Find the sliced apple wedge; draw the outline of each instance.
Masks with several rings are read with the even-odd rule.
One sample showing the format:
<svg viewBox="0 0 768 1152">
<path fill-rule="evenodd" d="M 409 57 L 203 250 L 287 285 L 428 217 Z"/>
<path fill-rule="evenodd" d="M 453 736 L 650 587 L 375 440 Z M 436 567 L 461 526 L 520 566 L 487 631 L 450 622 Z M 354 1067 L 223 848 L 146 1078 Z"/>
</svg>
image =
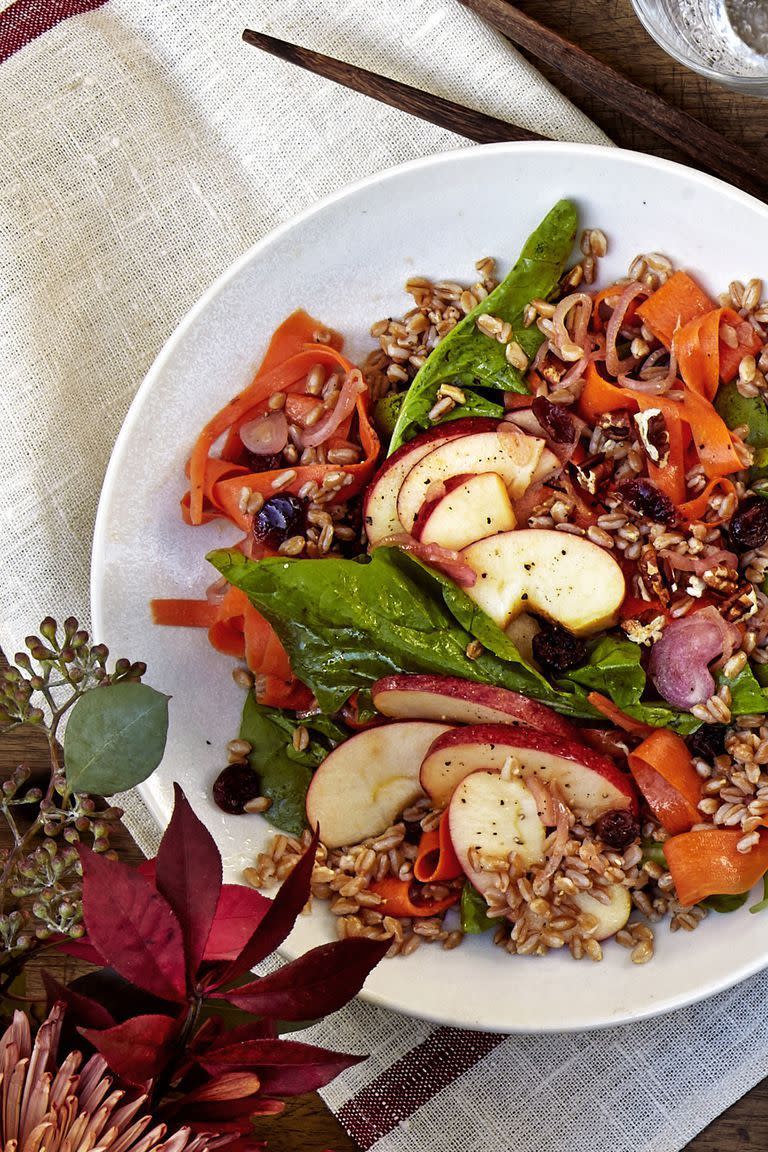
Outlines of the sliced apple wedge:
<svg viewBox="0 0 768 1152">
<path fill-rule="evenodd" d="M 452 797 L 448 817 L 451 842 L 462 869 L 474 887 L 483 894 L 494 885 L 494 872 L 508 868 L 511 854 L 519 856 L 521 872 L 543 860 L 546 831 L 539 817 L 533 796 L 520 778 L 505 779 L 497 772 L 481 770 L 473 773 L 463 780 Z"/>
<path fill-rule="evenodd" d="M 364 499 L 363 512 L 363 521 L 370 544 L 374 547 L 381 539 L 404 530 L 397 515 L 397 496 L 405 476 L 420 459 L 438 446 L 471 433 L 485 432 L 494 430 L 499 422 L 489 418 L 479 417 L 458 420 L 432 428 L 402 446 L 384 461 L 368 488 Z"/>
<path fill-rule="evenodd" d="M 604 940 L 614 935 L 625 926 L 631 913 L 631 900 L 628 890 L 620 885 L 612 885 L 605 890 L 610 897 L 610 904 L 603 904 L 595 899 L 587 892 L 580 892 L 571 898 L 582 911 L 595 917 L 598 922 L 597 927 L 590 933 L 591 937 L 599 941 Z"/>
<path fill-rule="evenodd" d="M 475 475 L 455 477 L 445 483 L 445 494 L 424 504 L 418 513 L 413 526 L 413 537 L 428 544 L 434 543 L 448 549 L 459 550 L 479 539 L 495 533 L 514 530 L 516 519 L 504 480 L 496 473 L 480 473 Z"/>
<path fill-rule="evenodd" d="M 437 807 L 446 805 L 459 785 L 468 775 L 481 769 L 500 771 L 509 756 L 513 756 L 520 765 L 523 778 L 535 774 L 543 783 L 555 785 L 564 801 L 581 819 L 592 820 L 611 810 L 636 810 L 636 793 L 631 779 L 619 770 L 611 760 L 576 742 L 533 729 L 505 724 L 483 724 L 451 730 L 437 737 L 425 756 L 420 772 L 421 786 Z"/>
<path fill-rule="evenodd" d="M 419 779 L 420 766 L 427 750 L 437 737 L 449 730 L 448 725 L 425 722 L 405 722 L 385 725 L 360 732 L 334 749 L 316 770 L 307 792 L 306 809 L 308 822 L 313 829 L 319 825 L 322 841 L 330 848 L 358 843 L 385 830 L 401 812 L 423 794 Z"/>
<path fill-rule="evenodd" d="M 543 529 L 523 529 L 513 532 L 501 533 L 470 545 L 461 551 L 462 558 L 477 575 L 476 584 L 466 589 L 467 594 L 503 629 L 523 611 L 537 612 L 579 635 L 588 635 L 615 624 L 625 593 L 625 580 L 620 566 L 609 552 L 584 537 Z"/>
<path fill-rule="evenodd" d="M 395 674 L 379 680 L 371 689 L 374 707 L 385 716 L 401 720 L 416 719 L 475 725 L 486 723 L 501 723 L 528 726 L 578 742 L 578 730 L 568 721 L 546 705 L 509 690 L 453 677 L 426 675 Z"/>
<path fill-rule="evenodd" d="M 526 435 L 511 425 L 502 425 L 503 431 L 474 432 L 435 447 L 416 462 L 404 478 L 397 497 L 397 514 L 404 529 L 411 533 L 418 511 L 429 498 L 432 485 L 444 483 L 454 476 L 492 472 L 500 475 L 512 499 L 519 498 L 528 486 L 540 460 L 545 447 L 544 441 Z"/>
</svg>

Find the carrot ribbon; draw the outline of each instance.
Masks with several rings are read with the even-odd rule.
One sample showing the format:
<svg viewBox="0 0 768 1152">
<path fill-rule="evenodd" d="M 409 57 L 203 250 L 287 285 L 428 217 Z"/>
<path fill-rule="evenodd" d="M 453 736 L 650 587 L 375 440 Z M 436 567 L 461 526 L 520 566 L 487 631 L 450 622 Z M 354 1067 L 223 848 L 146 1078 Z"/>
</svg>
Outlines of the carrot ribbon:
<svg viewBox="0 0 768 1152">
<path fill-rule="evenodd" d="M 693 766 L 692 759 L 683 739 L 668 729 L 656 729 L 628 756 L 630 771 L 651 810 L 664 828 L 673 835 L 687 831 L 701 819 L 697 807 L 701 797 L 701 781 Z"/>
<path fill-rule="evenodd" d="M 376 910 L 386 915 L 407 918 L 429 917 L 440 914 L 459 901 L 460 891 L 454 891 L 441 900 L 414 900 L 414 894 L 418 895 L 418 887 L 413 881 L 401 880 L 395 877 L 386 877 L 371 883 L 369 889 L 382 898 L 382 903 L 378 905 Z"/>
<path fill-rule="evenodd" d="M 462 869 L 453 847 L 450 835 L 447 809 L 442 814 L 437 828 L 423 833 L 419 844 L 418 851 L 413 870 L 415 878 L 423 883 L 432 883 L 452 880 L 461 875 Z"/>
<path fill-rule="evenodd" d="M 670 837 L 662 846 L 680 904 L 691 906 L 712 895 L 737 895 L 749 891 L 768 870 L 768 832 L 761 831 L 759 841 L 748 853 L 739 852 L 737 845 L 743 837 L 742 829 L 713 828 L 704 830 L 690 831 Z"/>
</svg>

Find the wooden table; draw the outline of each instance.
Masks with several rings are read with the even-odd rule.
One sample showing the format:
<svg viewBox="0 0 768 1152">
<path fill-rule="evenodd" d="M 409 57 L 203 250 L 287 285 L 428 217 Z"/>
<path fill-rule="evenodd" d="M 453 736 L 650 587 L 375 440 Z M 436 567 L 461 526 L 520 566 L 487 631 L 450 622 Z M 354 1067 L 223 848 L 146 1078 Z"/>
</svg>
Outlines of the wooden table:
<svg viewBox="0 0 768 1152">
<path fill-rule="evenodd" d="M 670 101 L 723 133 L 732 133 L 738 141 L 753 148 L 763 147 L 768 133 L 768 104 L 758 99 L 738 96 L 714 85 L 675 64 L 650 40 L 633 14 L 629 0 L 586 0 L 578 6 L 570 0 L 522 0 L 519 7 L 639 82 L 653 88 Z M 291 1103 L 284 1117 L 260 1127 L 260 1135 L 268 1136 L 271 1152 L 318 1152 L 331 1147 L 336 1152 L 354 1152 L 357 1146 L 350 1140 L 316 1095 Z M 735 1152 L 748 1147 L 768 1149 L 768 1081 L 754 1089 L 687 1146 L 696 1152 Z M 597 105 L 592 98 L 583 95 L 546 66 L 538 65 L 553 83 L 571 97 L 617 144 L 684 162 L 684 157 L 641 127 Z M 38 761 L 44 753 L 38 741 L 23 733 L 0 740 L 0 780 L 19 760 Z M 124 831 L 112 841 L 126 859 L 139 859 L 138 851 Z"/>
</svg>

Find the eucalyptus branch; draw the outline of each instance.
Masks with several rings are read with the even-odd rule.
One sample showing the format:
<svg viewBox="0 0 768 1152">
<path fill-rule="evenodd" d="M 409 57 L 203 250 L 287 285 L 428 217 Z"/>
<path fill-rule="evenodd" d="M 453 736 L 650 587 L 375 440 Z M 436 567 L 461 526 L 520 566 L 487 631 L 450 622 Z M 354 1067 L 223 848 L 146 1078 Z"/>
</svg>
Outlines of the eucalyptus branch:
<svg viewBox="0 0 768 1152">
<path fill-rule="evenodd" d="M 24 957 L 52 937 L 82 935 L 81 869 L 76 844 L 84 836 L 95 852 L 110 854 L 109 829 L 123 813 L 98 799 L 146 778 L 160 758 L 151 749 L 142 762 L 141 741 L 164 745 L 167 722 L 164 697 L 139 682 L 147 669 L 143 663 L 119 659 L 110 672 L 107 667 L 109 652 L 105 645 L 94 644 L 72 616 L 60 625 L 49 616 L 40 625 L 39 634 L 25 638 L 26 651 L 16 653 L 13 664 L 0 675 L 0 734 L 21 726 L 35 727 L 46 735 L 49 765 L 40 778 L 32 778 L 29 767 L 20 764 L 2 783 L 0 807 L 14 842 L 0 859 L 0 996 Z M 123 731 L 132 733 L 139 746 L 136 768 L 121 766 L 119 744 Z M 69 723 L 63 753 L 61 739 L 64 719 Z M 121 685 L 115 693 L 94 691 Z M 110 774 L 111 757 L 117 765 Z"/>
</svg>

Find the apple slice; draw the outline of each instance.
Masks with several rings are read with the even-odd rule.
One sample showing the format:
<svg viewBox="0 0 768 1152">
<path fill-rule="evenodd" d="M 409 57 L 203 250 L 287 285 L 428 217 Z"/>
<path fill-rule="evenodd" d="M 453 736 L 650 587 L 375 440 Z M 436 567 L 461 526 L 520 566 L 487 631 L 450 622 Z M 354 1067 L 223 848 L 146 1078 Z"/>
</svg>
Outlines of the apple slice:
<svg viewBox="0 0 768 1152">
<path fill-rule="evenodd" d="M 462 550 L 461 557 L 477 575 L 476 583 L 464 591 L 503 629 L 524 610 L 537 612 L 565 627 L 577 635 L 588 635 L 615 624 L 625 593 L 625 580 L 620 566 L 609 552 L 584 537 L 543 529 L 524 529 L 503 533 L 475 542 Z"/>
<path fill-rule="evenodd" d="M 491 431 L 497 427 L 498 422 L 490 418 L 477 417 L 457 420 L 431 428 L 402 446 L 385 460 L 367 489 L 363 507 L 363 521 L 370 544 L 374 546 L 382 539 L 403 530 L 397 514 L 397 496 L 405 476 L 420 459 L 438 446 L 473 432 Z"/>
<path fill-rule="evenodd" d="M 579 818 L 591 821 L 606 812 L 614 810 L 637 810 L 636 795 L 633 783 L 611 760 L 575 741 L 532 729 L 505 724 L 483 724 L 454 729 L 439 736 L 428 750 L 421 767 L 421 787 L 438 807 L 446 805 L 463 779 L 480 768 L 499 772 L 509 756 L 514 756 L 521 768 L 523 778 L 535 774 L 543 783 L 556 785 L 561 797 Z"/>
<path fill-rule="evenodd" d="M 380 833 L 390 826 L 403 810 L 423 795 L 419 779 L 420 765 L 427 750 L 437 737 L 450 729 L 444 724 L 421 722 L 405 722 L 385 725 L 360 732 L 335 748 L 316 770 L 309 787 L 306 800 L 307 819 L 313 829 L 319 825 L 322 841 L 329 848 L 351 845 Z"/>
<path fill-rule="evenodd" d="M 509 868 L 510 854 L 517 854 L 522 872 L 543 860 L 546 831 L 539 817 L 534 797 L 518 776 L 506 780 L 497 772 L 481 770 L 468 775 L 458 786 L 451 800 L 448 817 L 451 842 L 462 869 L 474 887 L 483 894 L 494 886 L 496 870 Z M 485 864 L 488 870 L 475 866 L 479 863 Z"/>
<path fill-rule="evenodd" d="M 445 483 L 445 495 L 426 502 L 419 511 L 413 526 L 413 537 L 427 544 L 434 543 L 448 549 L 459 550 L 476 540 L 495 533 L 514 530 L 516 519 L 504 480 L 497 473 L 481 473 L 475 475 L 455 477 Z"/>
<path fill-rule="evenodd" d="M 397 513 L 404 530 L 411 532 L 419 509 L 430 496 L 430 489 L 434 484 L 444 483 L 454 476 L 491 472 L 500 475 L 511 497 L 519 498 L 528 486 L 544 451 L 544 441 L 526 435 L 509 424 L 504 424 L 501 431 L 475 432 L 452 440 L 435 447 L 416 462 L 404 478 L 397 497 Z"/>
<path fill-rule="evenodd" d="M 528 726 L 575 741 L 579 740 L 578 731 L 571 723 L 547 706 L 513 691 L 454 677 L 427 675 L 396 674 L 383 678 L 374 684 L 371 691 L 374 707 L 382 714 L 399 720 L 416 719 L 465 724 L 500 723 Z"/>
<path fill-rule="evenodd" d="M 605 890 L 610 897 L 610 904 L 602 904 L 586 891 L 578 893 L 571 898 L 582 911 L 595 917 L 598 922 L 597 927 L 590 933 L 591 937 L 599 941 L 614 935 L 626 925 L 631 913 L 631 900 L 628 890 L 620 885 L 612 885 Z"/>
</svg>

